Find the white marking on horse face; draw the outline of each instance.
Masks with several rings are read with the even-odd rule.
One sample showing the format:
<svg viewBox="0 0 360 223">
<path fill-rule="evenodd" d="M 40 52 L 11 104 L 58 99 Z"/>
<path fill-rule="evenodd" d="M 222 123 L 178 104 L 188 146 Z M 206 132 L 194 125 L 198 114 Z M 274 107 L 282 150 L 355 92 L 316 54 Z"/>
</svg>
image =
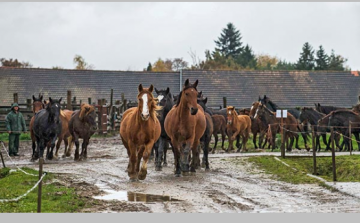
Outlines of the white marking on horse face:
<svg viewBox="0 0 360 223">
<path fill-rule="evenodd" d="M 257 118 L 259 107 L 256 111 L 254 118 L 256 119 Z"/>
<path fill-rule="evenodd" d="M 191 91 L 194 91 L 192 88 Z"/>
<path fill-rule="evenodd" d="M 231 115 L 231 111 L 229 111 L 229 115 Z"/>
<path fill-rule="evenodd" d="M 148 102 L 148 96 L 147 94 L 143 94 L 142 98 L 143 100 L 143 105 L 142 114 L 145 116 L 149 115 Z"/>
<path fill-rule="evenodd" d="M 56 107 L 59 107 L 57 106 L 59 105 L 55 104 Z"/>
<path fill-rule="evenodd" d="M 158 99 L 158 103 L 160 103 L 164 97 L 163 95 L 160 95 L 156 98 Z"/>
<path fill-rule="evenodd" d="M 253 105 L 250 110 L 250 111 L 253 110 L 253 106 L 254 107 Z"/>
</svg>

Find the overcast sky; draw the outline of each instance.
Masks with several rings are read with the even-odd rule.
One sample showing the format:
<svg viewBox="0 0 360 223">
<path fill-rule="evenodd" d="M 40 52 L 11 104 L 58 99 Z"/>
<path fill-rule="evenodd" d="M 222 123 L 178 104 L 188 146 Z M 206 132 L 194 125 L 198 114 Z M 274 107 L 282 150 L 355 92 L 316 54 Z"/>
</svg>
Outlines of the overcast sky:
<svg viewBox="0 0 360 223">
<path fill-rule="evenodd" d="M 214 42 L 228 22 L 232 22 L 241 33 L 243 42 L 250 45 L 256 53 L 266 53 L 295 63 L 299 56 L 303 43 L 308 42 L 316 49 L 322 44 L 328 54 L 334 49 L 336 53 L 341 55 L 348 59 L 347 65 L 353 70 L 360 70 L 360 3 L 237 3 L 0 3 L 0 58 L 16 58 L 22 61 L 28 61 L 36 67 L 50 68 L 54 66 L 60 66 L 64 68 L 74 68 L 73 59 L 76 53 L 83 56 L 87 62 L 94 65 L 95 69 L 108 70 L 141 70 L 146 67 L 149 62 L 153 63 L 159 58 L 183 58 L 191 64 L 190 50 L 196 53 L 200 59 L 205 59 L 204 53 L 206 49 L 213 50 L 215 46 Z"/>
</svg>

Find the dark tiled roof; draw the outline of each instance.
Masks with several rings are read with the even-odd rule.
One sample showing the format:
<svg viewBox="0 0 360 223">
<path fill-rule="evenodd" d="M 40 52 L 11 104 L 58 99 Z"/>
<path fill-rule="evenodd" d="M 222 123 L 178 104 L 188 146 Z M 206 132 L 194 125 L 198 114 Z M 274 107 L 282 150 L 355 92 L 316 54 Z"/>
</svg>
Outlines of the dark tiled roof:
<svg viewBox="0 0 360 223">
<path fill-rule="evenodd" d="M 183 70 L 183 83 L 188 77 L 192 83 L 199 78 L 198 90 L 202 90 L 204 95 L 208 98 L 208 105 L 222 105 L 222 97 L 227 97 L 227 104 L 239 107 L 250 107 L 253 101 L 257 100 L 259 95 L 263 96 L 265 94 L 281 107 L 286 108 L 298 106 L 312 106 L 317 103 L 342 107 L 350 107 L 357 103 L 359 93 L 360 77 L 355 76 L 348 72 L 276 72 L 266 71 L 262 72 L 240 71 L 199 71 Z M 111 87 L 114 89 L 114 100 L 120 100 L 121 93 L 125 93 L 125 98 L 136 102 L 137 88 L 140 82 L 145 88 L 152 84 L 159 89 L 170 87 L 172 94 L 178 94 L 180 86 L 180 77 L 179 72 L 166 72 L 162 73 L 148 72 L 114 71 L 80 70 L 27 69 L 13 68 L 0 68 L 0 84 L 1 88 L 0 105 L 10 105 L 13 100 L 13 93 L 18 93 L 19 103 L 25 103 L 26 99 L 36 95 L 40 92 L 44 94 L 45 98 L 51 97 L 58 98 L 62 97 L 66 101 L 67 90 L 72 90 L 72 96 L 87 103 L 87 98 L 91 97 L 93 102 L 102 98 L 109 100 Z"/>
</svg>

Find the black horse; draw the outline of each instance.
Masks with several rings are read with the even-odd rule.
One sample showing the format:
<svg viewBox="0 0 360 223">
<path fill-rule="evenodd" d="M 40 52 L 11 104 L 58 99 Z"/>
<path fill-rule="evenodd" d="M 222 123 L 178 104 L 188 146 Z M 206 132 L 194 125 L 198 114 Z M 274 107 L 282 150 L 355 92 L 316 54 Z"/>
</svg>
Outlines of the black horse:
<svg viewBox="0 0 360 223">
<path fill-rule="evenodd" d="M 46 109 L 42 109 L 36 114 L 34 124 L 34 128 L 33 130 L 36 138 L 38 155 L 35 158 L 43 157 L 44 150 L 46 146 L 49 142 L 51 146 L 51 150 L 47 152 L 47 159 L 51 160 L 53 157 L 53 150 L 57 137 L 61 134 L 62 126 L 61 120 L 59 116 L 61 107 L 60 105 L 62 98 L 58 100 L 53 100 L 50 96 L 49 101 L 46 107 Z"/>
<path fill-rule="evenodd" d="M 348 110 L 348 109 L 340 107 L 330 106 L 323 106 L 319 104 L 321 103 L 317 103 L 317 105 L 315 102 L 315 109 L 319 112 L 324 113 L 326 115 L 330 114 L 332 111 L 341 110 Z"/>
<path fill-rule="evenodd" d="M 161 133 L 160 137 L 156 143 L 155 142 L 153 152 L 155 149 L 155 170 L 157 171 L 161 171 L 162 169 L 162 164 L 167 167 L 167 158 L 166 160 L 167 151 L 169 147 L 170 139 L 166 133 L 165 131 L 164 124 L 165 119 L 168 113 L 172 108 L 174 104 L 174 103 L 169 87 L 165 90 L 157 90 L 155 87 L 155 92 L 157 93 L 158 103 L 159 106 L 162 106 L 162 110 L 158 111 L 158 118 L 160 122 L 161 128 Z"/>
<path fill-rule="evenodd" d="M 321 149 L 320 140 L 320 136 L 322 137 L 323 141 L 326 146 L 326 150 L 330 150 L 330 146 L 326 138 L 326 133 L 328 130 L 321 129 L 325 131 L 321 132 L 320 130 L 319 132 L 320 128 L 318 128 L 318 121 L 326 116 L 326 115 L 317 111 L 312 108 L 307 107 L 303 107 L 301 110 L 299 119 L 301 123 L 305 125 L 308 123 L 313 127 L 315 134 L 316 139 L 315 150 L 320 151 Z"/>
<path fill-rule="evenodd" d="M 279 110 L 283 108 L 281 108 L 272 101 L 271 100 L 270 98 L 265 95 L 264 96 L 262 99 L 259 95 L 259 102 L 264 105 L 271 111 L 276 112 L 276 110 Z M 300 115 L 300 111 L 299 110 L 295 108 L 287 109 L 287 111 L 292 115 L 298 120 L 300 121 L 299 119 Z M 308 148 L 307 145 L 307 138 L 308 138 L 311 136 L 307 133 L 303 133 L 301 134 L 304 140 L 306 150 Z M 298 145 L 298 137 L 296 137 L 296 145 Z"/>
<path fill-rule="evenodd" d="M 207 101 L 207 98 L 205 98 L 201 97 L 197 99 L 197 103 L 202 107 L 205 112 L 206 123 L 206 127 L 205 131 L 203 135 L 200 139 L 200 144 L 203 150 L 202 166 L 206 167 L 205 168 L 205 170 L 209 170 L 208 154 L 210 150 L 209 146 L 210 146 L 211 137 L 213 133 L 213 121 L 211 117 L 212 113 L 207 107 L 206 105 Z"/>
<path fill-rule="evenodd" d="M 357 113 L 352 112 L 354 111 L 346 110 L 336 110 L 330 114 L 328 125 L 329 126 L 334 126 L 334 130 L 337 132 L 341 133 L 343 136 L 343 142 L 345 145 L 345 150 L 349 150 L 350 143 L 353 141 L 349 139 L 349 122 L 351 122 L 351 132 L 355 137 L 358 143 L 358 148 L 360 148 L 360 118 Z M 342 146 L 341 145 L 340 150 L 341 151 L 342 150 Z"/>
</svg>

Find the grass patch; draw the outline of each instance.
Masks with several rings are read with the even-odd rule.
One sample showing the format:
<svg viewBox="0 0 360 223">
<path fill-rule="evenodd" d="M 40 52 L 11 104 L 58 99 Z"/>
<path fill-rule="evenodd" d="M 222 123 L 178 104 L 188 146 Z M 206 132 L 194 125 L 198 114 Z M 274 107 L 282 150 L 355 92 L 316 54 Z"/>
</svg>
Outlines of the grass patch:
<svg viewBox="0 0 360 223">
<path fill-rule="evenodd" d="M 311 178 L 306 175 L 308 173 L 313 174 L 313 157 L 287 157 L 284 159 L 278 158 L 297 170 L 294 170 L 288 167 L 276 160 L 272 157 L 252 157 L 248 160 L 254 163 L 259 167 L 265 170 L 267 173 L 275 175 L 277 179 L 287 182 L 296 184 L 299 183 L 314 183 L 318 182 L 318 180 Z M 360 182 L 360 156 L 340 156 L 336 157 L 336 162 L 337 182 Z M 332 181 L 333 177 L 332 166 L 332 157 L 317 157 L 317 175 L 324 179 L 328 181 Z"/>
<path fill-rule="evenodd" d="M 74 188 L 68 188 L 64 186 L 51 184 L 46 184 L 55 178 L 53 174 L 47 174 L 44 179 L 42 189 L 42 212 L 50 213 L 61 213 L 76 212 L 83 208 L 86 204 L 85 200 L 77 195 Z M 1 175 L 5 173 L 4 177 L 0 178 L 0 199 L 11 199 L 23 195 L 28 190 L 33 187 L 38 180 L 38 177 L 25 175 L 25 174 L 19 171 L 8 174 L 9 170 L 7 167 L 0 170 Z M 17 202 L 12 202 L 0 203 L 0 213 L 26 213 L 37 212 L 37 188 Z M 32 169 L 26 168 L 22 168 L 27 172 L 35 174 L 39 173 Z"/>
<path fill-rule="evenodd" d="M 20 141 L 28 140 L 32 140 L 31 139 L 30 133 L 21 133 L 20 137 Z M 9 134 L 7 133 L 1 133 L 0 136 L 0 141 L 8 142 L 9 140 Z"/>
</svg>

